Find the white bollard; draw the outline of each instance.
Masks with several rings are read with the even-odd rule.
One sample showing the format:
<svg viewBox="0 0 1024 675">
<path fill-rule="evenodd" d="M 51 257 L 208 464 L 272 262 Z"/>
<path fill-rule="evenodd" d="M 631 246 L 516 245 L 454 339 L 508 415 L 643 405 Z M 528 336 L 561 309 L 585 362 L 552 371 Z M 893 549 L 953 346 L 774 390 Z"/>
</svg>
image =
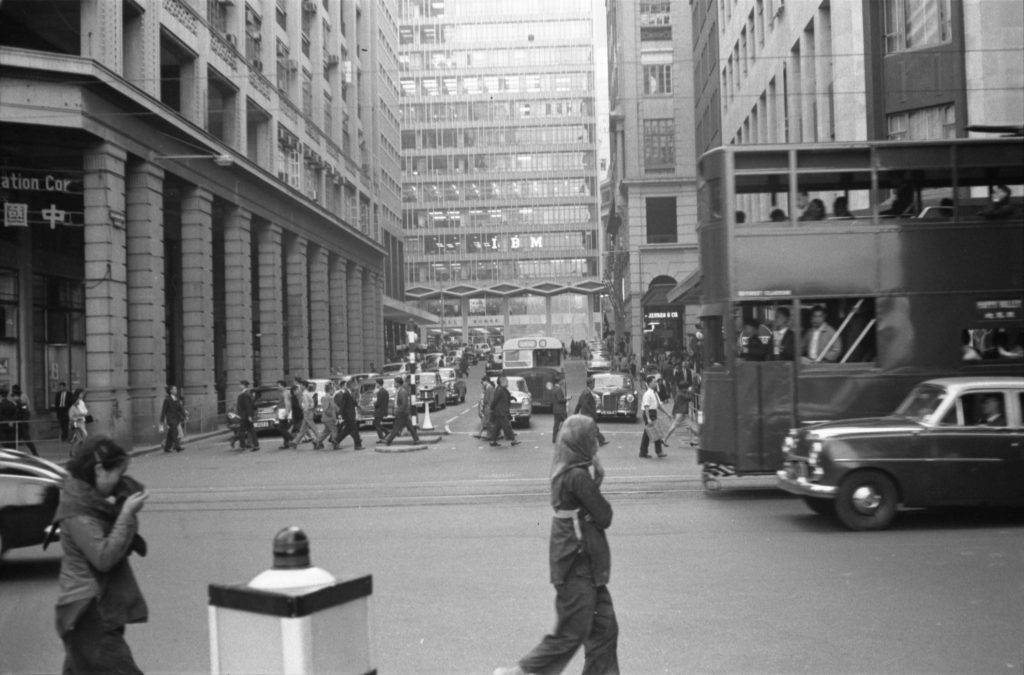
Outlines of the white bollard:
<svg viewBox="0 0 1024 675">
<path fill-rule="evenodd" d="M 212 674 L 277 673 L 284 675 L 310 675 L 316 673 L 354 675 L 373 673 L 369 628 L 369 600 L 372 594 L 372 575 L 339 582 L 327 571 L 310 564 L 308 537 L 298 527 L 288 527 L 277 533 L 273 545 L 274 563 L 272 568 L 261 573 L 246 585 L 234 586 L 209 585 L 209 610 L 211 669 Z"/>
<path fill-rule="evenodd" d="M 430 417 L 430 401 L 425 401 L 425 410 L 424 415 L 421 426 L 418 428 L 422 431 L 431 431 L 435 430 Z"/>
</svg>

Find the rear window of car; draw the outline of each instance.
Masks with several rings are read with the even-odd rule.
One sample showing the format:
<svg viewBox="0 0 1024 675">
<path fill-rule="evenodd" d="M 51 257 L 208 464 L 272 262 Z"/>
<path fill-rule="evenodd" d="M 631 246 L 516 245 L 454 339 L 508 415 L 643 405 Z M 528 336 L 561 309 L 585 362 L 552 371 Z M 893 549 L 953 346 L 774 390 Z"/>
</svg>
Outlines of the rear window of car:
<svg viewBox="0 0 1024 675">
<path fill-rule="evenodd" d="M 437 375 L 434 373 L 421 373 L 418 377 L 418 385 L 423 386 L 434 386 L 437 382 Z"/>
</svg>

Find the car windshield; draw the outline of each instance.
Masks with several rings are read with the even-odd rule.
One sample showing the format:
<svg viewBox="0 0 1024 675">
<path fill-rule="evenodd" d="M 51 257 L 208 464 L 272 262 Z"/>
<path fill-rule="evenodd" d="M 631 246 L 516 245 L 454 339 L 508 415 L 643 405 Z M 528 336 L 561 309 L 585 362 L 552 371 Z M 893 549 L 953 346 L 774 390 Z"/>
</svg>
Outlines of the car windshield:
<svg viewBox="0 0 1024 675">
<path fill-rule="evenodd" d="M 526 393 L 529 391 L 526 382 L 523 378 L 508 378 L 508 389 L 511 391 L 516 391 Z"/>
<path fill-rule="evenodd" d="M 911 391 L 894 413 L 897 416 L 905 417 L 923 422 L 931 416 L 946 398 L 946 389 L 935 385 L 923 384 Z"/>
<path fill-rule="evenodd" d="M 402 372 L 405 364 L 399 363 L 393 364 L 387 364 L 382 367 L 381 372 L 383 374 L 392 374 Z"/>
<path fill-rule="evenodd" d="M 628 387 L 632 385 L 628 377 L 616 374 L 607 374 L 605 375 L 595 376 L 595 387 L 602 388 L 611 388 Z"/>
<path fill-rule="evenodd" d="M 434 373 L 420 373 L 417 382 L 418 386 L 432 386 L 436 385 L 437 381 L 437 375 Z"/>
<path fill-rule="evenodd" d="M 443 368 L 438 371 L 442 379 L 455 379 L 455 373 L 454 369 L 447 368 Z"/>
</svg>

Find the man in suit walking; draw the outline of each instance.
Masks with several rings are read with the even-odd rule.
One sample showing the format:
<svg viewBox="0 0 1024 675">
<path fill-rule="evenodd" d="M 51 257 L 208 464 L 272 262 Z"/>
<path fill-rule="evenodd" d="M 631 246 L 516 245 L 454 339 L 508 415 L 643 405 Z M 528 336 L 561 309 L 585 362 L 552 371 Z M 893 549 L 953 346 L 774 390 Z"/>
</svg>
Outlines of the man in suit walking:
<svg viewBox="0 0 1024 675">
<path fill-rule="evenodd" d="M 343 428 L 339 428 L 339 432 L 333 443 L 335 448 L 350 434 L 355 444 L 354 450 L 364 450 L 360 437 L 356 412 L 356 398 L 353 390 L 357 385 L 355 378 L 351 378 L 340 390 L 335 396 L 335 401 L 338 411 L 338 416 L 343 423 Z"/>
<path fill-rule="evenodd" d="M 418 443 L 419 439 L 417 431 L 410 418 L 411 412 L 411 393 L 408 387 L 404 385 L 402 377 L 395 377 L 395 383 L 397 388 L 395 410 L 395 418 L 392 429 L 385 439 L 385 444 L 390 446 L 394 439 L 401 433 L 403 429 L 408 429 L 412 437 L 414 443 Z"/>
<path fill-rule="evenodd" d="M 66 382 L 59 382 L 57 395 L 55 395 L 53 409 L 56 415 L 60 429 L 60 440 L 66 442 L 69 437 L 69 411 L 72 400 L 72 395 L 67 389 Z"/>
<path fill-rule="evenodd" d="M 581 392 L 573 414 L 583 414 L 594 420 L 597 438 L 600 446 L 605 446 L 608 442 L 597 426 L 596 413 L 596 404 L 592 390 L 596 380 L 592 377 L 588 375 L 584 389 Z"/>
<path fill-rule="evenodd" d="M 498 439 L 499 435 L 504 434 L 505 439 L 509 441 L 512 446 L 518 445 L 521 441 L 516 440 L 511 424 L 511 414 L 510 410 L 511 400 L 511 395 L 507 389 L 508 381 L 507 377 L 502 376 L 498 378 L 498 384 L 494 391 L 491 403 L 491 425 L 490 446 L 499 447 Z"/>
<path fill-rule="evenodd" d="M 390 396 L 388 391 L 384 386 L 384 378 L 376 378 L 376 387 L 374 397 L 373 420 L 374 428 L 378 436 L 378 440 L 382 440 L 386 438 L 387 434 L 383 426 L 383 421 L 388 412 Z"/>
</svg>

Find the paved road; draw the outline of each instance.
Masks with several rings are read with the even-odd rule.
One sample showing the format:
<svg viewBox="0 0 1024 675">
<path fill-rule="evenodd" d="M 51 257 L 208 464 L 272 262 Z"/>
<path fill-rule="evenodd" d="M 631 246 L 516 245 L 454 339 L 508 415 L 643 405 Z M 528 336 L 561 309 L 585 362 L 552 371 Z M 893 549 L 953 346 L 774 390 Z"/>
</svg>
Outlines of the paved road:
<svg viewBox="0 0 1024 675">
<path fill-rule="evenodd" d="M 518 448 L 491 449 L 467 435 L 473 422 L 468 403 L 439 413 L 455 433 L 422 452 L 389 454 L 366 451 L 315 452 L 311 450 L 235 453 L 217 438 L 190 447 L 182 455 L 149 454 L 135 459 L 131 472 L 150 486 L 152 497 L 142 515 L 151 555 L 133 563 L 151 608 L 151 622 L 129 628 L 129 642 L 148 673 L 208 672 L 206 584 L 245 582 L 270 565 L 270 539 L 280 527 L 297 523 L 310 534 L 314 562 L 340 576 L 374 574 L 374 650 L 381 674 L 485 673 L 522 655 L 553 624 L 552 590 L 545 580 L 549 510 L 545 478 L 551 457 L 549 416 L 539 416 Z M 902 672 L 917 673 L 1024 673 L 1024 519 L 998 515 L 905 514 L 890 532 L 853 534 L 811 513 L 763 479 L 728 480 L 722 494 L 704 495 L 691 452 L 675 446 L 666 460 L 637 460 L 638 425 L 604 425 L 613 444 L 601 450 L 609 475 L 605 490 L 614 506 L 612 591 L 621 623 L 620 657 L 626 673 Z M 53 552 L 16 551 L 0 572 L 0 673 L 59 672 L 61 653 L 51 627 L 58 559 Z"/>
</svg>

